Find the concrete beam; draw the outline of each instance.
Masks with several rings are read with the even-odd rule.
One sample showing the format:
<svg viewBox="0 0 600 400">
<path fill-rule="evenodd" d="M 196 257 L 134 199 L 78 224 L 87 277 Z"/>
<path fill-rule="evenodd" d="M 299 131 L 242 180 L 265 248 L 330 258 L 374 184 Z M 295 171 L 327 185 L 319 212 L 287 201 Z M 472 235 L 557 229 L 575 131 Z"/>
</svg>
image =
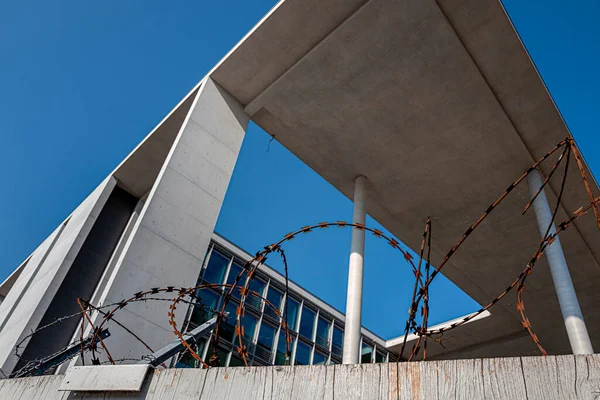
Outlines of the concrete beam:
<svg viewBox="0 0 600 400">
<path fill-rule="evenodd" d="M 153 287 L 178 286 L 193 286 L 198 278 L 203 262 L 249 120 L 240 104 L 210 79 L 206 79 L 199 88 L 147 198 L 100 298 L 100 304 L 115 302 L 131 297 L 135 292 Z M 155 350 L 173 340 L 172 330 L 168 323 L 169 302 L 133 303 L 114 316 L 146 341 Z M 119 328 L 114 326 L 109 350 L 120 357 L 137 358 L 151 353 L 135 339 Z M 177 314 L 177 322 L 181 323 L 185 312 Z"/>
</svg>

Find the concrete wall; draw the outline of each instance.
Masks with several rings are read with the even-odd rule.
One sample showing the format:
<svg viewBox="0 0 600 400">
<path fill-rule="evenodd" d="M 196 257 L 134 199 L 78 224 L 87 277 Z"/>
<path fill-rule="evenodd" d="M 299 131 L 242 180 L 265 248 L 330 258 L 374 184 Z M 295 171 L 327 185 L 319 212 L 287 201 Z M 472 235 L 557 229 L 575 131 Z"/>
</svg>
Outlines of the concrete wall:
<svg viewBox="0 0 600 400">
<path fill-rule="evenodd" d="M 307 366 L 286 367 L 216 368 L 208 370 L 192 369 L 178 369 L 158 370 L 147 377 L 140 392 L 62 392 L 58 390 L 64 377 L 59 375 L 6 380 L 0 381 L 0 398 L 25 400 L 42 398 L 46 400 L 61 399 L 105 399 L 109 398 L 132 399 L 209 399 L 270 400 L 289 399 L 332 400 L 387 399 L 391 400 L 412 399 L 530 399 L 597 399 L 600 392 L 600 355 L 585 356 L 557 356 L 489 359 L 357 365 Z M 112 367 L 108 366 L 105 375 L 107 385 Z"/>
<path fill-rule="evenodd" d="M 98 299 L 100 304 L 113 303 L 132 296 L 136 292 L 154 287 L 177 286 L 194 286 L 198 277 L 247 127 L 248 117 L 244 114 L 242 106 L 207 78 L 200 87 L 178 133 L 154 184 L 134 225 L 103 292 Z M 115 318 L 145 340 L 155 350 L 173 339 L 173 334 L 167 317 L 169 302 L 148 302 L 144 303 L 134 303 L 117 313 Z M 121 328 L 109 323 L 112 337 L 106 342 L 114 358 L 139 358 L 150 353 L 146 347 Z M 185 314 L 185 310 L 181 310 L 178 315 L 180 321 Z"/>
<path fill-rule="evenodd" d="M 59 226 L 33 253 L 11 290 L 0 306 L 0 368 L 5 373 L 10 373 L 18 361 L 14 353 L 14 346 L 33 330 L 36 329 L 64 278 L 69 270 L 89 232 L 116 183 L 114 178 L 108 177 L 89 195 L 64 223 Z"/>
</svg>

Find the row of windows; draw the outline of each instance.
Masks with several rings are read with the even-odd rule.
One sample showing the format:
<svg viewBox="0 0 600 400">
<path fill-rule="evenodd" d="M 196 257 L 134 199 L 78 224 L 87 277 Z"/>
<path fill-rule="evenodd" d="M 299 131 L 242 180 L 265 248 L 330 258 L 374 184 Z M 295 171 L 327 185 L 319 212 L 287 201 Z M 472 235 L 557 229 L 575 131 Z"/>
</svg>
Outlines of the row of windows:
<svg viewBox="0 0 600 400">
<path fill-rule="evenodd" d="M 266 275 L 258 274 L 249 285 L 251 290 L 266 298 L 288 322 L 292 338 L 290 345 L 291 355 L 291 364 L 299 365 L 341 363 L 343 347 L 343 334 L 342 323 L 292 293 L 286 300 L 283 289 Z M 241 321 L 243 329 L 243 342 L 247 345 L 250 355 L 249 363 L 257 365 L 281 365 L 285 364 L 286 343 L 285 332 L 281 325 L 281 317 L 259 297 L 251 294 L 247 297 L 245 313 Z M 198 283 L 231 284 L 242 270 L 242 266 L 224 251 L 214 246 L 209 250 L 208 260 Z M 236 312 L 240 296 L 239 291 L 235 290 L 232 298 L 226 308 L 231 318 L 222 325 L 218 353 L 222 365 L 237 365 L 242 362 L 232 348 L 238 344 L 238 340 L 235 336 Z M 194 307 L 189 323 L 190 330 L 213 316 L 211 310 L 218 310 L 222 305 L 224 290 L 200 289 L 197 294 L 204 307 Z M 394 357 L 363 338 L 361 357 L 361 363 L 386 362 L 390 356 L 393 362 Z M 180 362 L 181 366 L 188 366 L 195 361 L 184 356 Z M 212 350 L 204 347 L 200 350 L 211 355 Z M 287 300 L 287 314 L 283 311 Z"/>
</svg>

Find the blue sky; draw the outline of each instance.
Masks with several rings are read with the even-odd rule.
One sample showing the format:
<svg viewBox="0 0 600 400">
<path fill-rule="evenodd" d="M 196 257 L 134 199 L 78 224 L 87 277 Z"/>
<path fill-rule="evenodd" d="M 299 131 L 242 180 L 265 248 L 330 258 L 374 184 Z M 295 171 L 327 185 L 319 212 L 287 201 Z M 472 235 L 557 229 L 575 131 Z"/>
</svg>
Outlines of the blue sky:
<svg viewBox="0 0 600 400">
<path fill-rule="evenodd" d="M 48 2 L 40 1 L 3 2 L 0 6 L 0 96 L 2 195 L 0 199 L 0 279 L 5 277 L 53 230 L 190 89 L 276 2 L 271 0 L 213 2 L 131 0 L 95 2 L 67 1 Z M 216 230 L 252 253 L 300 226 L 324 220 L 351 219 L 351 203 L 275 141 L 266 152 L 269 137 L 253 124 L 248 131 Z M 600 170 L 600 159 L 594 150 L 599 142 L 597 127 L 600 57 L 598 52 L 600 5 L 592 0 L 573 2 L 504 0 L 504 4 L 565 119 L 596 176 Z M 365 282 L 364 324 L 387 339 L 401 332 L 408 307 L 408 290 L 412 279 L 400 257 L 386 245 L 370 238 L 367 243 Z M 292 278 L 343 311 L 345 300 L 349 231 L 339 230 L 306 235 L 288 249 Z M 473 311 L 476 305 L 448 282 L 440 281 L 432 293 L 433 323 Z M 260 197 L 249 196 L 245 189 L 267 180 Z"/>
</svg>

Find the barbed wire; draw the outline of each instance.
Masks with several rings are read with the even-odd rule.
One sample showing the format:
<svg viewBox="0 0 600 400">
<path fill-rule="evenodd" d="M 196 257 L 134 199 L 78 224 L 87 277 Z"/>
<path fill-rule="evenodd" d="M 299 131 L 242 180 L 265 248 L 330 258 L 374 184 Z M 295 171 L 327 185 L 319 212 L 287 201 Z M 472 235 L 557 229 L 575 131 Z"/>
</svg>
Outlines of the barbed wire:
<svg viewBox="0 0 600 400">
<path fill-rule="evenodd" d="M 593 208 L 597 224 L 600 230 L 599 197 L 594 197 L 580 154 L 572 138 L 568 137 L 555 146 L 531 166 L 501 194 L 465 232 L 458 241 L 446 254 L 438 266 L 434 268 L 431 263 L 432 235 L 433 230 L 431 218 L 427 218 L 421 242 L 418 263 L 414 263 L 412 254 L 400 246 L 400 241 L 378 229 L 369 227 L 364 224 L 341 221 L 326 222 L 305 226 L 286 235 L 276 243 L 266 246 L 247 261 L 231 283 L 225 284 L 206 283 L 192 287 L 156 287 L 135 293 L 129 298 L 114 303 L 97 306 L 78 298 L 81 312 L 59 318 L 33 331 L 18 342 L 13 353 L 21 360 L 20 350 L 31 336 L 73 317 L 82 317 L 80 337 L 74 343 L 81 346 L 79 354 L 84 364 L 86 351 L 92 352 L 92 364 L 98 364 L 137 361 L 151 357 L 131 358 L 113 358 L 100 335 L 107 322 L 112 321 L 142 344 L 153 354 L 152 348 L 139 336 L 114 318 L 114 314 L 135 302 L 158 301 L 170 302 L 167 321 L 185 349 L 172 361 L 176 362 L 188 353 L 197 365 L 207 368 L 220 364 L 217 353 L 222 325 L 228 319 L 226 310 L 235 292 L 240 292 L 235 313 L 235 335 L 238 346 L 234 349 L 247 366 L 249 356 L 242 319 L 249 296 L 259 299 L 264 306 L 271 308 L 280 320 L 286 343 L 285 365 L 290 363 L 290 349 L 293 338 L 288 321 L 289 285 L 288 261 L 282 246 L 300 235 L 334 227 L 363 230 L 386 242 L 401 254 L 413 272 L 415 279 L 399 359 L 413 361 L 423 349 L 423 359 L 427 359 L 427 341 L 429 337 L 443 347 L 446 340 L 445 333 L 467 323 L 491 308 L 516 287 L 517 299 L 516 307 L 524 327 L 542 355 L 548 355 L 534 331 L 525 311 L 523 296 L 526 281 L 531 274 L 536 262 L 541 258 L 548 246 L 578 218 Z M 541 185 L 525 206 L 522 215 L 527 212 L 555 174 L 564 160 L 565 164 L 559 192 L 552 213 L 551 220 L 536 250 L 525 267 L 506 289 L 479 310 L 450 325 L 435 329 L 428 329 L 429 313 L 429 287 L 452 257 L 467 239 L 513 190 L 544 162 L 562 148 L 561 153 Z M 188 343 L 176 322 L 175 312 L 179 304 L 186 304 L 190 309 L 194 308 L 218 317 L 211 337 L 212 353 L 207 364 L 198 353 L 196 343 Z M 260 294 L 249 288 L 260 266 L 264 265 L 270 255 L 275 253 L 281 258 L 284 266 L 285 282 L 283 312 Z M 576 162 L 590 202 L 577 210 L 553 229 L 566 185 L 571 155 Z M 198 293 L 207 289 L 220 289 L 223 293 L 223 302 L 219 308 L 206 307 Z M 410 332 L 418 336 L 408 357 L 403 357 Z M 69 346 L 43 358 L 26 361 L 26 368 L 39 364 L 63 351 Z M 108 360 L 101 363 L 96 356 L 99 342 Z M 87 339 L 92 339 L 84 349 L 86 324 L 91 328 Z M 102 316 L 96 327 L 90 312 Z M 173 293 L 172 298 L 161 298 L 153 295 Z"/>
</svg>

